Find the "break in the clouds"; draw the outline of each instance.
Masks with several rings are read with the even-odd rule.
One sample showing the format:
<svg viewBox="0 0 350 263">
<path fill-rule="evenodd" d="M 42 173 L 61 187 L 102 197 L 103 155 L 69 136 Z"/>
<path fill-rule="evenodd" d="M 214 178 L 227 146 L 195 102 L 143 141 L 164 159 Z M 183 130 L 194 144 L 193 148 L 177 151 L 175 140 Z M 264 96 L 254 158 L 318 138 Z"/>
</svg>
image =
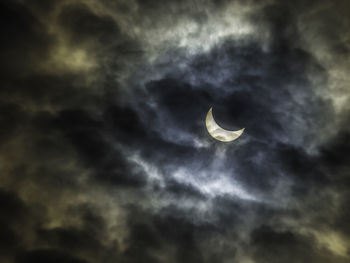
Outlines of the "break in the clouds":
<svg viewBox="0 0 350 263">
<path fill-rule="evenodd" d="M 0 119 L 0 261 L 8 263 L 55 262 L 93 263 L 102 262 L 144 263 L 149 262 L 188 262 L 293 263 L 298 262 L 337 263 L 348 262 L 350 257 L 349 166 L 350 141 L 349 104 L 349 24 L 350 6 L 347 1 L 262 1 L 127 1 L 91 0 L 57 1 L 0 1 L 1 52 Z M 238 140 L 228 143 L 214 140 L 206 130 L 204 120 L 210 106 L 218 124 L 228 130 L 246 129 Z"/>
</svg>

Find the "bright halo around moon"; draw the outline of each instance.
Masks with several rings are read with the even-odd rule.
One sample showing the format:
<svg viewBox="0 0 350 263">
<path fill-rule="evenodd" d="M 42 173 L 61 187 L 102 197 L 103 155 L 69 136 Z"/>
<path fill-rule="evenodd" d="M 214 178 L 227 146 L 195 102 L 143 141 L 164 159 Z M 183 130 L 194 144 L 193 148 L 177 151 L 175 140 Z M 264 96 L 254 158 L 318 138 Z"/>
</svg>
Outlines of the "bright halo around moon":
<svg viewBox="0 0 350 263">
<path fill-rule="evenodd" d="M 235 140 L 239 137 L 241 136 L 244 131 L 245 128 L 236 131 L 232 131 L 226 130 L 219 126 L 214 119 L 212 112 L 212 107 L 211 107 L 208 112 L 206 116 L 206 121 L 205 121 L 208 132 L 213 138 L 219 141 L 225 142 L 229 142 Z"/>
</svg>

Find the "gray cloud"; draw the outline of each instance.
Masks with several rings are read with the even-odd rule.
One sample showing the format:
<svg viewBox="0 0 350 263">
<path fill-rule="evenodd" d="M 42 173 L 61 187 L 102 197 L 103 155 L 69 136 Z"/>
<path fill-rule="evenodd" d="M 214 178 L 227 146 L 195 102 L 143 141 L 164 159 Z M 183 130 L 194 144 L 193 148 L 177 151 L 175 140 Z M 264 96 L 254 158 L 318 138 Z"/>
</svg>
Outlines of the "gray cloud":
<svg viewBox="0 0 350 263">
<path fill-rule="evenodd" d="M 0 259 L 4 262 L 224 262 L 235 261 L 245 263 L 284 262 L 347 262 L 349 257 L 349 215 L 347 207 L 349 200 L 348 156 L 349 122 L 347 79 L 348 63 L 348 4 L 344 1 L 333 3 L 318 1 L 287 3 L 280 1 L 166 1 L 49 1 L 28 0 L 9 3 L 1 2 L 2 21 L 0 27 L 4 38 L 1 42 L 0 131 Z M 203 122 L 210 106 L 214 108 L 214 118 L 226 129 L 246 128 L 243 136 L 233 143 L 225 144 L 214 140 L 207 133 Z"/>
</svg>

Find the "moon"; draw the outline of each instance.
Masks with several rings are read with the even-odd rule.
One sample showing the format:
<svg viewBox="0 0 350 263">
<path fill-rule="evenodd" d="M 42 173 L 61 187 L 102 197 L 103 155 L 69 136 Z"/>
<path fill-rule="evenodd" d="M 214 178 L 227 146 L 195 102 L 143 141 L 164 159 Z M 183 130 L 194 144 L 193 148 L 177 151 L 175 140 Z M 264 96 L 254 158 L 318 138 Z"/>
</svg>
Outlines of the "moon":
<svg viewBox="0 0 350 263">
<path fill-rule="evenodd" d="M 239 137 L 241 136 L 245 129 L 245 128 L 236 131 L 232 131 L 226 130 L 219 126 L 214 119 L 212 112 L 212 107 L 211 107 L 208 112 L 206 116 L 206 121 L 205 121 L 208 132 L 213 138 L 219 141 L 225 142 L 229 142 L 235 140 Z"/>
</svg>

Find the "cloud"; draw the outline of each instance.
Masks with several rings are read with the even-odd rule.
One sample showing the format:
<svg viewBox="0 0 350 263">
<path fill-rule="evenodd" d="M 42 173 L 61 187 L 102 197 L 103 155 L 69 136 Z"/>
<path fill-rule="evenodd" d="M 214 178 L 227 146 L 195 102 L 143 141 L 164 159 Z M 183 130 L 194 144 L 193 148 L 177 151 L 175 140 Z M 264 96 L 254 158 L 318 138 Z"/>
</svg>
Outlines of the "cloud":
<svg viewBox="0 0 350 263">
<path fill-rule="evenodd" d="M 83 263 L 88 262 L 71 256 L 71 255 L 63 253 L 59 251 L 53 250 L 37 250 L 33 251 L 30 251 L 20 254 L 16 260 L 16 262 L 24 263 L 41 262 L 45 262 L 49 261 L 51 262 L 78 263 Z"/>
<path fill-rule="evenodd" d="M 318 248 L 314 240 L 310 237 L 301 236 L 295 233 L 288 231 L 277 231 L 267 226 L 262 226 L 256 229 L 252 233 L 251 240 L 254 251 L 254 258 L 260 262 L 296 262 L 296 260 L 300 261 L 321 262 L 345 262 L 345 260 L 329 253 L 326 248 Z M 268 253 L 273 249 L 274 253 Z M 294 258 L 290 256 L 294 254 Z"/>
<path fill-rule="evenodd" d="M 1 56 L 0 143 L 0 237 L 0 259 L 6 262 L 216 262 L 236 261 L 244 263 L 285 262 L 347 262 L 349 255 L 348 171 L 349 131 L 348 90 L 346 86 L 348 66 L 348 4 L 341 0 L 337 5 L 323 1 L 296 1 L 293 5 L 280 1 L 168 1 L 49 1 L 29 0 L 10 3 L 1 2 L 2 31 Z M 205 115 L 211 106 L 217 122 L 226 129 L 246 128 L 240 139 L 229 145 L 217 142 L 207 134 L 204 123 Z"/>
</svg>

